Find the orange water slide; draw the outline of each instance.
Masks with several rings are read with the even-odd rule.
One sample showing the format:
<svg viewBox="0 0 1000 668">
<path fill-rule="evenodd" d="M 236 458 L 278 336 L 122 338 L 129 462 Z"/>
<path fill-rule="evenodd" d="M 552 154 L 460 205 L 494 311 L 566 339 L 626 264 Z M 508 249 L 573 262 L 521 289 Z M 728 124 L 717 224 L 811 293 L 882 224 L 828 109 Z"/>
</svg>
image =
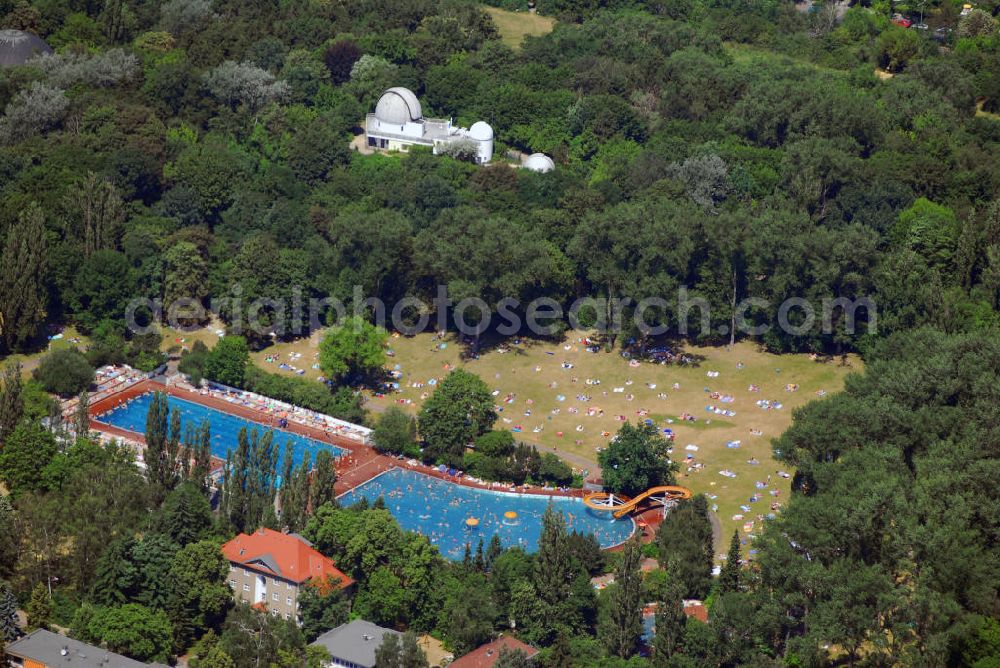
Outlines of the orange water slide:
<svg viewBox="0 0 1000 668">
<path fill-rule="evenodd" d="M 605 492 L 596 492 L 586 495 L 583 499 L 584 504 L 595 510 L 612 512 L 615 518 L 620 518 L 633 511 L 645 500 L 651 497 L 662 496 L 663 500 L 677 500 L 690 499 L 694 493 L 689 489 L 681 486 L 665 485 L 650 488 L 633 498 L 621 497 Z"/>
</svg>

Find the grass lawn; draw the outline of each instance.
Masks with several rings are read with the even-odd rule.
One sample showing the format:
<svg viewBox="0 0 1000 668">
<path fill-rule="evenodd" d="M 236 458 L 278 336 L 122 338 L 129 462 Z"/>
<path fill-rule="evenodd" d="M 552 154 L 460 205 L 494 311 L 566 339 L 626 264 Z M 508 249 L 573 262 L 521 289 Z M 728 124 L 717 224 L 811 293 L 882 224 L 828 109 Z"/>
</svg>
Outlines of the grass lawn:
<svg viewBox="0 0 1000 668">
<path fill-rule="evenodd" d="M 67 348 L 76 348 L 82 351 L 89 345 L 89 339 L 78 332 L 74 326 L 67 326 L 61 330 L 61 338 L 49 341 L 46 349 L 38 352 L 27 354 L 16 354 L 5 356 L 0 356 L 0 366 L 4 366 L 9 363 L 15 363 L 19 362 L 22 366 L 22 375 L 29 378 L 31 373 L 37 366 L 40 359 L 50 351 Z"/>
<path fill-rule="evenodd" d="M 482 7 L 490 15 L 500 32 L 503 43 L 515 50 L 519 49 L 526 35 L 538 36 L 546 34 L 553 29 L 555 22 L 553 18 L 527 12 L 512 12 L 493 7 Z"/>
<path fill-rule="evenodd" d="M 1000 114 L 995 113 L 984 110 L 984 106 L 985 100 L 979 100 L 976 104 L 976 116 L 986 118 L 996 121 L 1000 121 Z"/>
<path fill-rule="evenodd" d="M 214 347 L 220 337 L 215 332 L 225 330 L 225 324 L 214 316 L 207 325 L 196 330 L 184 331 L 161 325 L 160 331 L 162 335 L 162 339 L 160 347 L 161 351 L 166 352 L 173 350 L 180 352 L 190 350 L 196 341 L 200 341 L 209 348 Z"/>
<path fill-rule="evenodd" d="M 734 529 L 768 511 L 771 502 L 785 502 L 790 482 L 775 475 L 780 466 L 771 457 L 771 440 L 790 426 L 793 409 L 841 389 L 847 373 L 861 370 L 861 362 L 852 356 L 845 367 L 838 361 L 814 361 L 805 355 L 770 355 L 745 342 L 732 349 L 690 347 L 686 352 L 704 358 L 696 368 L 644 363 L 634 368 L 617 353 L 589 353 L 576 337 L 560 344 L 526 341 L 483 352 L 479 360 L 460 361 L 461 345 L 451 337 L 439 342 L 429 333 L 410 338 L 393 336 L 390 366 L 400 365 L 400 392 L 370 399 L 367 406 L 376 413 L 395 404 L 415 414 L 434 386 L 451 368 L 462 367 L 479 375 L 497 393 L 497 403 L 503 407 L 496 429 L 522 429 L 517 438 L 574 455 L 572 464 L 582 458 L 596 463 L 598 448 L 605 446 L 625 419 L 634 422 L 648 418 L 676 432 L 674 458 L 682 461 L 689 452 L 705 465 L 699 472 L 682 469 L 678 481 L 698 492 L 714 495 L 726 542 Z M 321 372 L 311 367 L 317 361 L 319 334 L 310 339 L 276 345 L 253 355 L 255 363 L 277 373 L 282 361 L 301 369 L 304 377 L 317 378 Z M 770 483 L 748 514 L 739 509 L 756 491 L 755 482 L 766 482 L 770 475 Z M 734 411 L 736 416 L 719 416 L 706 411 L 707 404 Z M 782 409 L 764 410 L 755 404 L 762 399 L 780 402 Z M 710 399 L 709 391 L 734 397 L 732 404 Z M 676 419 L 684 411 L 698 417 L 695 423 Z M 727 442 L 741 440 L 739 449 L 726 448 Z M 735 478 L 721 477 L 721 470 L 733 471 Z M 799 385 L 796 391 L 785 390 L 787 384 Z M 759 386 L 760 392 L 748 392 L 749 385 Z M 684 449 L 689 444 L 698 446 L 697 452 Z M 604 411 L 588 417 L 587 410 Z M 773 498 L 768 491 L 776 489 L 780 494 Z"/>
</svg>

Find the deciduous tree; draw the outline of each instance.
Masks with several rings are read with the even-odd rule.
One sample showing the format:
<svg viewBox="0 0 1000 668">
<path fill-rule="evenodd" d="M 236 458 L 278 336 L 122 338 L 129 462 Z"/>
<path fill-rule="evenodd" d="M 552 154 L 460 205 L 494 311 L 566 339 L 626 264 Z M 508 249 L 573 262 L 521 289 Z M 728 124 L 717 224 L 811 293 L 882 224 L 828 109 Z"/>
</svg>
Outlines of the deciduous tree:
<svg viewBox="0 0 1000 668">
<path fill-rule="evenodd" d="M 32 202 L 26 209 L 19 213 L 17 221 L 8 231 L 0 258 L 0 266 L 5 268 L 0 274 L 0 333 L 7 348 L 11 350 L 21 347 L 34 338 L 46 316 L 47 296 L 44 283 L 47 248 L 44 215 L 37 203 Z"/>
</svg>

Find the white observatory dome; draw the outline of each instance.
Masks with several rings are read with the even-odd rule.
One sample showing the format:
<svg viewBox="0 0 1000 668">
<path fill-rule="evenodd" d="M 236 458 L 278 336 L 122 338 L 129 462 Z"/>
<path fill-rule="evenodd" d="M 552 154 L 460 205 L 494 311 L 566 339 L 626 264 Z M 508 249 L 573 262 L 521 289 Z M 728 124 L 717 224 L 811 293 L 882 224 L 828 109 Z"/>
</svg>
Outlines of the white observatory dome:
<svg viewBox="0 0 1000 668">
<path fill-rule="evenodd" d="M 493 139 L 494 135 L 492 127 L 487 123 L 483 121 L 477 121 L 469 128 L 469 136 L 473 139 L 479 141 L 489 141 Z"/>
<path fill-rule="evenodd" d="M 396 125 L 403 125 L 409 122 L 421 120 L 422 116 L 421 106 L 415 94 L 408 89 L 401 87 L 394 87 L 385 91 L 378 101 L 375 111 L 376 118 L 381 122 Z"/>
<path fill-rule="evenodd" d="M 534 153 L 525 160 L 522 166 L 526 169 L 540 173 L 545 173 L 555 169 L 554 161 L 547 155 L 540 153 Z"/>
</svg>

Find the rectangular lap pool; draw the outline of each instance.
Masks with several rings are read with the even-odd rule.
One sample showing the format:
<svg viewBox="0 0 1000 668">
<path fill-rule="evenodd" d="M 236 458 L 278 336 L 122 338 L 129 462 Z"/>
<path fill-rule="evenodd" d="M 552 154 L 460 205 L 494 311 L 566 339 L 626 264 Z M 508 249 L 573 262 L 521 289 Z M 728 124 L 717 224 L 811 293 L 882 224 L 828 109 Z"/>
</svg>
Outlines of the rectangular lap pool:
<svg viewBox="0 0 1000 668">
<path fill-rule="evenodd" d="M 262 433 L 273 428 L 275 441 L 281 449 L 278 461 L 279 470 L 283 460 L 286 443 L 292 444 L 296 466 L 305 455 L 314 461 L 316 453 L 323 449 L 329 450 L 335 457 L 345 453 L 342 449 L 304 436 L 274 428 L 197 403 L 170 396 L 167 401 L 171 411 L 176 408 L 180 414 L 182 425 L 182 434 L 188 423 L 196 426 L 207 419 L 211 427 L 211 451 L 213 456 L 224 459 L 228 450 L 237 448 L 239 430 L 245 427 L 249 430 L 255 428 Z M 132 399 L 108 412 L 96 417 L 97 421 L 144 435 L 148 410 L 152 400 L 152 393 L 146 393 Z"/>
<path fill-rule="evenodd" d="M 345 507 L 366 498 L 370 503 L 383 496 L 387 508 L 405 529 L 421 533 L 438 546 L 443 555 L 452 559 L 462 559 L 466 543 L 474 549 L 481 537 L 486 544 L 497 533 L 505 547 L 520 546 L 530 552 L 536 551 L 541 529 L 542 517 L 549 503 L 562 512 L 568 529 L 595 534 L 602 547 L 611 547 L 627 540 L 634 530 L 634 522 L 628 518 L 613 520 L 610 514 L 588 509 L 579 498 L 517 494 L 468 487 L 451 483 L 409 470 L 394 468 L 341 495 L 338 500 Z M 469 518 L 479 520 L 476 527 L 466 526 Z M 507 517 L 508 512 L 517 513 L 514 517 Z"/>
</svg>

